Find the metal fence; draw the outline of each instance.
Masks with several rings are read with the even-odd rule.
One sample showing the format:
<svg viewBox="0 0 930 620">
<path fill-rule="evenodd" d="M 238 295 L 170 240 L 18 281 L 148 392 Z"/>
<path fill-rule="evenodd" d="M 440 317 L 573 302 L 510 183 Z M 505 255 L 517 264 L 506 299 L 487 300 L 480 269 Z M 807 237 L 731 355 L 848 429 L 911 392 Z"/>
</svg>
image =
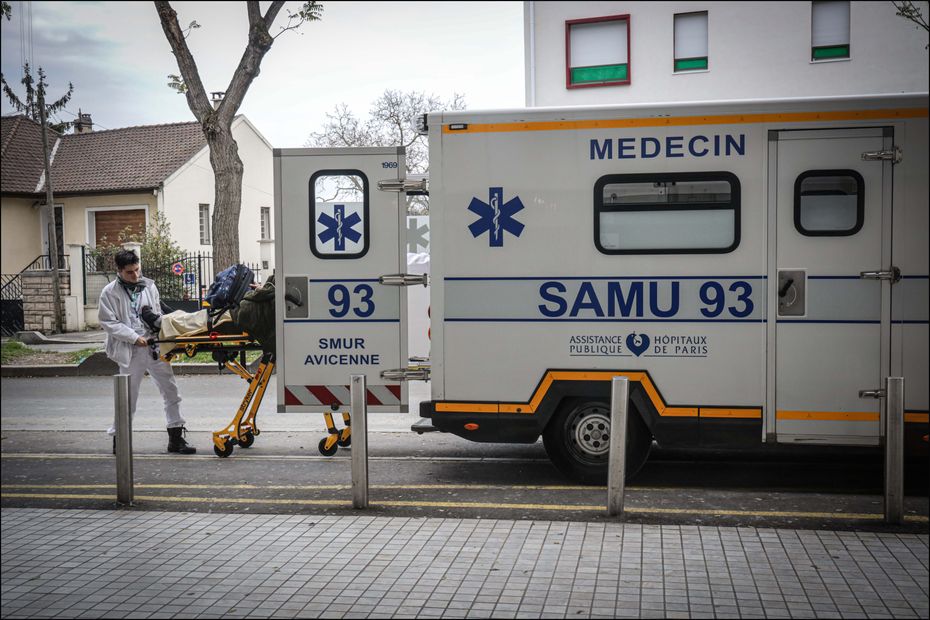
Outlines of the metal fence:
<svg viewBox="0 0 930 620">
<path fill-rule="evenodd" d="M 153 280 L 159 292 L 161 299 L 174 308 L 192 311 L 200 308 L 203 300 L 214 279 L 213 262 L 212 255 L 204 253 L 191 253 L 177 258 L 165 264 L 143 267 L 143 275 Z M 86 303 L 95 304 L 99 298 L 100 291 L 117 276 L 111 258 L 106 259 L 84 252 L 84 290 Z M 254 271 L 258 271 L 259 265 L 244 263 Z"/>
</svg>

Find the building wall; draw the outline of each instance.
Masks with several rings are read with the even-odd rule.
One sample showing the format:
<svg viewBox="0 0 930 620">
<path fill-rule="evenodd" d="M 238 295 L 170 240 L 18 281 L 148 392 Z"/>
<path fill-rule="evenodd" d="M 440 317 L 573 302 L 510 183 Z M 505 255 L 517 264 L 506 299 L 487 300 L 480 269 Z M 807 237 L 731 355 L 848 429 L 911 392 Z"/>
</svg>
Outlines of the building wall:
<svg viewBox="0 0 930 620">
<path fill-rule="evenodd" d="M 261 259 L 260 228 L 260 206 L 273 207 L 273 169 L 272 150 L 252 129 L 249 124 L 240 119 L 234 124 L 233 133 L 239 148 L 239 154 L 244 166 L 242 197 L 239 228 L 240 255 L 242 262 L 259 263 Z M 163 207 L 172 226 L 172 235 L 182 248 L 194 252 L 212 253 L 212 245 L 200 244 L 199 204 L 210 204 L 211 218 L 215 208 L 214 177 L 210 163 L 208 149 L 204 149 L 167 181 L 164 187 Z"/>
<path fill-rule="evenodd" d="M 898 16 L 891 2 L 852 2 L 850 10 L 850 59 L 811 63 L 811 2 L 524 2 L 527 106 L 552 106 L 852 95 L 928 91 L 927 33 Z M 630 14 L 630 84 L 566 89 L 565 20 Z M 707 72 L 674 73 L 673 20 L 674 14 L 708 10 L 708 68 Z"/>
<path fill-rule="evenodd" d="M 37 200 L 3 197 L 0 215 L 0 232 L 2 263 L 1 273 L 17 273 L 38 256 L 45 253 L 42 241 L 40 209 L 33 206 Z M 55 203 L 63 207 L 63 244 L 65 248 L 69 244 L 94 245 L 94 232 L 91 214 L 100 210 L 143 209 L 153 213 L 156 202 L 155 196 L 149 193 L 56 198 Z"/>
<path fill-rule="evenodd" d="M 157 200 L 155 195 L 149 191 L 144 193 L 103 195 L 87 195 L 56 199 L 56 204 L 64 204 L 64 226 L 65 244 L 79 244 L 96 246 L 94 219 L 96 212 L 145 209 L 148 218 L 154 212 Z M 117 239 L 107 239 L 113 243 Z"/>
<path fill-rule="evenodd" d="M 0 264 L 0 271 L 4 274 L 18 273 L 31 261 L 42 253 L 42 246 L 40 226 L 40 216 L 38 208 L 33 208 L 34 199 L 27 199 L 3 197 L 0 201 Z"/>
</svg>

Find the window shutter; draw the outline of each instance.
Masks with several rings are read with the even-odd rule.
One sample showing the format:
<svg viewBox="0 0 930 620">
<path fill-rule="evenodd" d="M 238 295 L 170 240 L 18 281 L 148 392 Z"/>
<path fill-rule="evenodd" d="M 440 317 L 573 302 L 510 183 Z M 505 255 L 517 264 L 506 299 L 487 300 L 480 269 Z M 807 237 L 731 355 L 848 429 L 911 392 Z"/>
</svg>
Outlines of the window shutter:
<svg viewBox="0 0 930 620">
<path fill-rule="evenodd" d="M 850 15 L 850 3 L 846 1 L 813 1 L 812 6 L 812 47 L 816 48 L 820 47 L 849 45 Z"/>
<path fill-rule="evenodd" d="M 707 12 L 674 15 L 674 53 L 675 59 L 706 58 L 708 54 L 708 37 Z"/>
<path fill-rule="evenodd" d="M 627 40 L 628 30 L 626 21 L 617 20 L 573 25 L 571 31 L 571 60 L 572 68 L 624 64 L 628 62 L 627 53 Z"/>
</svg>

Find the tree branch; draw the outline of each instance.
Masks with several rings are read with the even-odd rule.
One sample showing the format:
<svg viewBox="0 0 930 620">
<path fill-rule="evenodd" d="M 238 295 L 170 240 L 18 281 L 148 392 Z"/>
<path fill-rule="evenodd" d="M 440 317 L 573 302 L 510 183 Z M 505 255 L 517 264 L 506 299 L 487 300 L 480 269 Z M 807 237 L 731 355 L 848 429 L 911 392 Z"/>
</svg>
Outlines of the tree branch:
<svg viewBox="0 0 930 620">
<path fill-rule="evenodd" d="M 177 14 L 168 1 L 156 0 L 154 3 L 164 32 L 175 56 L 185 84 L 187 88 L 185 94 L 190 108 L 199 122 L 205 125 L 213 110 L 200 77 L 196 63 L 188 47 L 183 33 L 177 19 Z"/>
</svg>

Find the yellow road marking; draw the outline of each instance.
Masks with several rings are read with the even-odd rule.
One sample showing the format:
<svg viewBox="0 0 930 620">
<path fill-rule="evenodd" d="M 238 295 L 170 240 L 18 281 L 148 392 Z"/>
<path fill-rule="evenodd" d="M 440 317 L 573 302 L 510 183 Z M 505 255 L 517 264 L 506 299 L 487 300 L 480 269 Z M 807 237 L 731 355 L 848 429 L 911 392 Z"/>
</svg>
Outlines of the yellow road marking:
<svg viewBox="0 0 930 620">
<path fill-rule="evenodd" d="M 493 463 L 550 463 L 548 458 L 484 457 L 428 457 L 406 456 L 393 457 L 387 456 L 369 456 L 369 461 L 422 461 L 451 463 L 460 462 L 476 463 L 480 462 Z M 254 460 L 283 461 L 293 460 L 325 463 L 344 464 L 351 460 L 349 456 L 336 456 L 330 457 L 306 455 L 249 455 L 238 450 L 229 461 Z M 0 458 L 4 459 L 47 460 L 114 460 L 111 454 L 91 454 L 67 453 L 63 454 L 41 453 L 1 453 Z M 207 460 L 218 462 L 222 460 L 210 453 L 195 455 L 163 454 L 141 454 L 135 453 L 132 459 L 147 460 L 169 460 L 173 461 L 186 460 Z"/>
<path fill-rule="evenodd" d="M 639 514 L 663 514 L 717 516 L 736 516 L 868 520 L 880 520 L 884 518 L 883 514 L 788 511 L 752 511 L 725 509 L 710 509 L 626 507 L 624 512 Z M 606 505 L 577 505 L 474 502 L 418 501 L 387 500 L 372 502 L 371 506 L 400 507 L 495 509 L 514 510 L 541 510 L 571 512 L 583 512 L 606 511 Z M 134 500 L 186 503 L 224 503 L 322 506 L 350 506 L 351 502 L 346 500 L 302 499 L 212 498 L 150 495 L 136 495 Z M 114 495 L 74 494 L 44 494 L 10 493 L 0 494 L 0 498 L 17 499 L 74 499 L 116 501 Z M 906 515 L 904 520 L 921 523 L 930 522 L 926 515 Z"/>
<path fill-rule="evenodd" d="M 906 118 L 920 118 L 928 116 L 928 108 L 902 108 L 894 109 L 809 112 L 767 113 L 665 117 L 629 118 L 619 119 L 493 123 L 469 123 L 466 129 L 452 130 L 448 124 L 442 127 L 443 134 L 456 134 L 594 129 L 639 128 L 647 127 L 692 126 L 727 124 L 782 123 L 818 121 L 867 120 Z"/>
<path fill-rule="evenodd" d="M 385 484 L 381 485 L 369 485 L 370 489 L 393 490 L 442 490 L 446 489 L 491 490 L 535 490 L 558 491 L 604 491 L 606 486 L 562 485 L 505 485 L 483 484 Z M 136 489 L 213 489 L 256 490 L 348 490 L 352 488 L 352 484 L 310 485 L 266 485 L 244 484 L 169 484 L 134 484 Z M 2 484 L 1 489 L 115 489 L 116 484 Z M 656 491 L 669 490 L 669 487 L 627 487 L 631 491 Z"/>
</svg>

